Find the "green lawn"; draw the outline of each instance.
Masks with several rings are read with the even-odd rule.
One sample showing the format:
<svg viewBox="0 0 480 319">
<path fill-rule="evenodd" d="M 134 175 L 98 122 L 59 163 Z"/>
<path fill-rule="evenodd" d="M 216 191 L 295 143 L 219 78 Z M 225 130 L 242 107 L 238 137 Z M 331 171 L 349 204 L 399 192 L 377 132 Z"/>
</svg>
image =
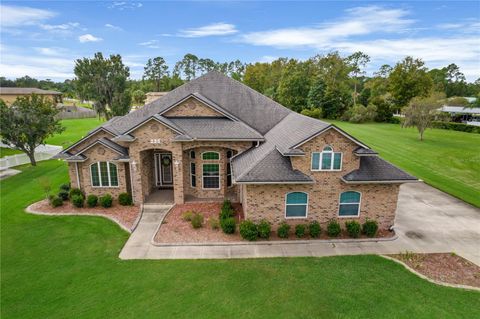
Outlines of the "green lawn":
<svg viewBox="0 0 480 319">
<path fill-rule="evenodd" d="M 0 148 L 0 158 L 2 158 L 6 156 L 16 155 L 17 154 L 21 154 L 22 152 L 22 151 L 14 149 L 7 148 L 1 147 Z"/>
<path fill-rule="evenodd" d="M 0 182 L 1 252 L 1 318 L 8 318 L 178 318 L 309 318 L 313 317 L 336 318 L 480 318 L 480 293 L 434 285 L 413 275 L 396 263 L 374 256 L 352 256 L 321 258 L 288 258 L 241 260 L 224 260 L 122 261 L 117 257 L 128 235 L 114 223 L 99 217 L 57 217 L 37 216 L 24 213 L 24 209 L 28 204 L 41 199 L 43 195 L 37 179 L 46 175 L 55 187 L 67 180 L 66 164 L 58 161 L 44 161 L 36 167 L 20 167 L 23 172 Z"/>
<path fill-rule="evenodd" d="M 103 120 L 99 120 L 98 118 L 88 118 L 86 119 L 70 119 L 62 120 L 61 123 L 66 129 L 62 134 L 58 134 L 46 140 L 46 144 L 61 145 L 59 146 L 67 147 L 86 135 L 87 132 L 93 129 L 102 124 Z"/>
<path fill-rule="evenodd" d="M 397 124 L 382 124 L 378 123 L 364 124 L 355 124 L 337 121 L 329 121 L 351 134 L 379 152 L 382 157 L 433 186 L 480 208 L 480 134 L 469 133 L 437 129 L 428 129 L 424 136 L 424 141 L 419 141 L 417 129 L 411 128 L 402 128 Z"/>
</svg>

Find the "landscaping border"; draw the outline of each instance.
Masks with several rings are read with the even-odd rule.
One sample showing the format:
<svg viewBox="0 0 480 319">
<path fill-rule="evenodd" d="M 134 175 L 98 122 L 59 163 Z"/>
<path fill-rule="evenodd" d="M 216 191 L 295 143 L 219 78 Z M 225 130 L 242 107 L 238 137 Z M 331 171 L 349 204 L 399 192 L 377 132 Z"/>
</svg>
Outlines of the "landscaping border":
<svg viewBox="0 0 480 319">
<path fill-rule="evenodd" d="M 480 291 L 480 288 L 466 285 L 448 283 L 435 280 L 428 277 L 418 272 L 409 266 L 405 263 L 395 258 L 385 255 L 380 254 L 382 255 L 377 255 L 384 258 L 395 262 L 403 266 L 412 273 L 423 279 L 435 284 L 448 287 L 465 289 L 468 290 Z"/>
<path fill-rule="evenodd" d="M 124 230 L 131 234 L 138 224 L 140 217 L 138 217 L 131 229 L 130 229 L 124 225 L 117 219 L 111 216 L 105 214 L 85 213 L 50 213 L 37 211 L 32 208 L 32 206 L 39 202 L 34 202 L 25 208 L 25 212 L 35 215 L 54 216 L 96 216 L 105 218 L 110 220 L 116 223 L 117 224 Z M 140 208 L 140 212 L 139 216 L 143 213 L 143 204 Z"/>
</svg>

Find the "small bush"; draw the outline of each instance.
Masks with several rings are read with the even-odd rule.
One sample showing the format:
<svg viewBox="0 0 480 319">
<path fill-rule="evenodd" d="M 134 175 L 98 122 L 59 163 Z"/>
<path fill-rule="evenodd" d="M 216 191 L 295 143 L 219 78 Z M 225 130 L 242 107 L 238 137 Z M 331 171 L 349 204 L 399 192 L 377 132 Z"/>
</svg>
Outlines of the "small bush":
<svg viewBox="0 0 480 319">
<path fill-rule="evenodd" d="M 318 221 L 312 221 L 309 225 L 309 233 L 312 238 L 318 238 L 320 235 L 321 231 L 321 227 Z"/>
<path fill-rule="evenodd" d="M 233 209 L 233 207 L 230 200 L 228 199 L 224 199 L 222 206 L 222 210 L 225 209 Z"/>
<path fill-rule="evenodd" d="M 358 238 L 360 235 L 361 229 L 361 225 L 356 221 L 349 221 L 345 222 L 346 229 L 350 237 L 354 238 Z"/>
<path fill-rule="evenodd" d="M 299 224 L 295 226 L 295 235 L 299 238 L 301 238 L 305 236 L 306 228 L 307 227 L 303 224 Z"/>
<path fill-rule="evenodd" d="M 130 194 L 128 193 L 121 193 L 118 198 L 119 204 L 123 206 L 128 206 L 132 205 L 132 198 Z"/>
<path fill-rule="evenodd" d="M 69 183 L 64 184 L 60 185 L 59 189 L 62 190 L 66 191 L 68 193 L 70 191 L 70 187 L 71 188 Z"/>
<path fill-rule="evenodd" d="M 105 208 L 108 208 L 112 206 L 113 200 L 112 196 L 110 194 L 106 194 L 106 195 L 100 197 L 99 200 L 101 206 Z"/>
<path fill-rule="evenodd" d="M 278 228 L 277 231 L 277 235 L 281 238 L 288 238 L 290 229 L 290 225 L 284 222 L 282 222 Z"/>
<path fill-rule="evenodd" d="M 332 220 L 328 223 L 327 228 L 327 232 L 328 236 L 333 237 L 337 237 L 339 236 L 341 232 L 341 228 L 339 223 L 337 221 L 333 220 Z"/>
<path fill-rule="evenodd" d="M 78 188 L 74 188 L 70 189 L 69 193 L 69 197 L 71 198 L 76 195 L 79 195 L 84 196 L 83 192 Z"/>
<path fill-rule="evenodd" d="M 228 234 L 232 234 L 235 233 L 236 226 L 235 219 L 232 217 L 227 217 L 229 218 L 221 219 L 220 221 L 220 225 L 224 233 Z"/>
<path fill-rule="evenodd" d="M 58 207 L 63 205 L 63 201 L 61 197 L 53 195 L 53 196 L 50 197 L 50 203 L 52 207 Z"/>
<path fill-rule="evenodd" d="M 230 218 L 235 216 L 235 211 L 231 208 L 224 208 L 222 207 L 220 214 L 220 220 Z"/>
<path fill-rule="evenodd" d="M 463 123 L 451 122 L 447 122 L 435 121 L 433 122 L 432 123 L 432 128 L 444 129 L 448 130 L 452 130 L 471 133 L 475 133 L 480 134 L 480 128 L 479 126 L 469 125 Z"/>
<path fill-rule="evenodd" d="M 87 198 L 87 203 L 88 207 L 96 207 L 98 203 L 98 197 L 95 195 L 88 195 Z"/>
<path fill-rule="evenodd" d="M 210 227 L 214 230 L 218 230 L 220 228 L 220 224 L 218 219 L 216 218 L 210 218 L 209 221 Z"/>
<path fill-rule="evenodd" d="M 75 195 L 71 197 L 71 199 L 72 203 L 75 207 L 80 208 L 84 206 L 84 199 L 83 195 Z"/>
<path fill-rule="evenodd" d="M 258 235 L 258 228 L 256 224 L 250 220 L 245 220 L 240 223 L 239 230 L 242 237 L 242 238 L 250 241 L 254 241 L 257 239 Z"/>
<path fill-rule="evenodd" d="M 194 212 L 192 211 L 186 211 L 182 213 L 182 220 L 185 221 L 191 221 L 194 214 Z"/>
<path fill-rule="evenodd" d="M 366 220 L 364 224 L 362 226 L 362 232 L 368 237 L 373 237 L 376 235 L 378 228 L 378 223 L 374 220 Z"/>
<path fill-rule="evenodd" d="M 61 189 L 58 194 L 58 197 L 62 198 L 62 200 L 68 200 L 69 196 L 69 192 L 65 190 Z"/>
<path fill-rule="evenodd" d="M 192 215 L 191 221 L 192 227 L 195 229 L 201 228 L 203 225 L 204 218 L 202 214 L 200 213 L 196 213 Z"/>
<path fill-rule="evenodd" d="M 263 239 L 267 239 L 270 237 L 271 231 L 271 226 L 269 222 L 265 220 L 262 220 L 258 225 L 258 236 Z"/>
</svg>

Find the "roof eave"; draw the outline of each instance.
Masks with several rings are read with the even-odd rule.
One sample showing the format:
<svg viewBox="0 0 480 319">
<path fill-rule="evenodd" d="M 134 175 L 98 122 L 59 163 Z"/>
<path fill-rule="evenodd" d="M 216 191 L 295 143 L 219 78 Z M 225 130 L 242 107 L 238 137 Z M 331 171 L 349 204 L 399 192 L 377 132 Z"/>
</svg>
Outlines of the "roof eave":
<svg viewBox="0 0 480 319">
<path fill-rule="evenodd" d="M 420 182 L 420 180 L 416 179 L 393 180 L 373 180 L 369 181 L 365 180 L 353 181 L 345 180 L 342 176 L 341 179 L 344 183 L 349 184 L 396 184 L 411 183 Z"/>
</svg>

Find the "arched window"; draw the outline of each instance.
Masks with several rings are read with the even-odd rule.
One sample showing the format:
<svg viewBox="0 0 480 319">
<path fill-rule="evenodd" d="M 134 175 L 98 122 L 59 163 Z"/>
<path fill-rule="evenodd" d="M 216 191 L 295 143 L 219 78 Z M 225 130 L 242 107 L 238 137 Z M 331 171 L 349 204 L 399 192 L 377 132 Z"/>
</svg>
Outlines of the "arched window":
<svg viewBox="0 0 480 319">
<path fill-rule="evenodd" d="M 109 162 L 97 162 L 90 165 L 91 181 L 93 187 L 118 187 L 118 179 L 117 168 L 116 164 Z"/>
<path fill-rule="evenodd" d="M 320 152 L 312 152 L 311 169 L 313 171 L 337 171 L 341 170 L 342 164 L 342 152 L 334 152 L 332 146 L 327 146 Z"/>
<path fill-rule="evenodd" d="M 303 218 L 307 217 L 308 203 L 308 194 L 304 192 L 292 192 L 286 194 L 285 216 L 287 218 Z"/>
<path fill-rule="evenodd" d="M 339 212 L 339 216 L 346 217 L 357 217 L 359 216 L 360 208 L 361 192 L 351 191 L 347 191 L 342 193 L 341 193 L 340 197 Z"/>
<path fill-rule="evenodd" d="M 202 154 L 202 160 L 219 160 L 220 158 L 220 156 L 218 152 L 205 152 L 203 153 Z"/>
</svg>

